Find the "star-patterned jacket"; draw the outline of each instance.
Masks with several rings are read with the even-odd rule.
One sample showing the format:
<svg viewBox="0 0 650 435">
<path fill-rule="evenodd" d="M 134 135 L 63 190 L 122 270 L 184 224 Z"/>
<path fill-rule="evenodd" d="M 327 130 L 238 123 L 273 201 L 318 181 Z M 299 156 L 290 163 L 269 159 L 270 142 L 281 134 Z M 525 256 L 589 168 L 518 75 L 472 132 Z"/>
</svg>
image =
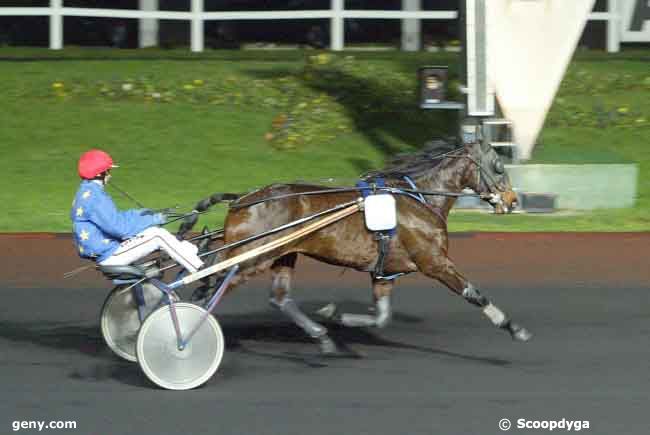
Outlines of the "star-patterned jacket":
<svg viewBox="0 0 650 435">
<path fill-rule="evenodd" d="M 147 214 L 143 209 L 134 209 L 123 211 L 118 210 L 110 196 L 104 190 L 103 185 L 93 181 L 83 180 L 75 196 L 72 207 L 70 216 L 73 223 L 73 236 L 79 255 L 83 258 L 89 258 L 100 262 L 111 256 L 119 246 L 121 242 L 132 237 L 146 229 L 164 222 L 163 216 L 159 214 Z"/>
</svg>

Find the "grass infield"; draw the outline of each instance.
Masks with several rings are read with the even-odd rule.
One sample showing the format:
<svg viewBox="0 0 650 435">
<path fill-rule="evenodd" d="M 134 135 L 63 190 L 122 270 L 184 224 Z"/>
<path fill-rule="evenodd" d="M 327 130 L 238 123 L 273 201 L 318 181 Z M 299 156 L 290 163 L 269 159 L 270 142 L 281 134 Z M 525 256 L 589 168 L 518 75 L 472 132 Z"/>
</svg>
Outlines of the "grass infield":
<svg viewBox="0 0 650 435">
<path fill-rule="evenodd" d="M 417 110 L 416 68 L 433 64 L 450 64 L 452 76 L 457 76 L 457 53 L 345 52 L 340 54 L 312 51 L 210 51 L 200 55 L 178 50 L 121 50 L 69 48 L 58 53 L 42 49 L 0 48 L 0 171 L 3 180 L 0 199 L 6 210 L 0 216 L 0 232 L 42 231 L 69 232 L 69 206 L 77 186 L 76 162 L 81 152 L 94 146 L 109 150 L 121 167 L 114 171 L 114 182 L 150 208 L 168 207 L 177 204 L 188 210 L 194 202 L 216 191 L 244 192 L 274 182 L 335 180 L 335 184 L 352 185 L 359 173 L 381 166 L 386 158 L 398 152 L 417 149 L 430 139 L 454 132 L 455 114 Z M 449 223 L 450 231 L 650 231 L 650 50 L 613 54 L 582 52 L 574 58 L 549 115 L 532 161 L 539 163 L 639 163 L 638 204 L 631 209 L 559 214 L 550 216 L 498 216 L 467 212 L 452 212 Z M 224 208 L 201 219 L 210 226 L 220 225 Z M 134 206 L 115 192 L 116 202 L 122 207 Z"/>
</svg>

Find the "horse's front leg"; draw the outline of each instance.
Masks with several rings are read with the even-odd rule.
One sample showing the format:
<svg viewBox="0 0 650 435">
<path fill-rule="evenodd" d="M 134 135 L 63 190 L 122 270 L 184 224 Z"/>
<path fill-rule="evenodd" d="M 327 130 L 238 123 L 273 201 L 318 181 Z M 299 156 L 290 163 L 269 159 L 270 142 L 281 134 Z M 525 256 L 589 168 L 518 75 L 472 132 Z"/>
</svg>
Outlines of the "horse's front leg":
<svg viewBox="0 0 650 435">
<path fill-rule="evenodd" d="M 441 282 L 455 293 L 461 296 L 468 302 L 482 309 L 483 314 L 496 326 L 509 332 L 514 340 L 524 342 L 529 340 L 533 336 L 528 330 L 511 320 L 500 308 L 495 305 L 466 279 L 462 274 L 458 272 L 454 263 L 448 257 L 444 257 L 433 258 L 421 269 L 424 274 Z"/>
<path fill-rule="evenodd" d="M 394 283 L 391 281 L 373 279 L 372 283 L 373 287 L 373 293 L 375 304 L 375 315 L 345 313 L 339 314 L 335 305 L 331 303 L 317 311 L 320 316 L 339 323 L 348 327 L 374 327 L 383 328 L 390 322 L 392 314 L 391 303 L 390 299 Z"/>
<path fill-rule="evenodd" d="M 304 331 L 308 335 L 319 342 L 321 350 L 324 354 L 332 354 L 337 352 L 337 347 L 333 340 L 328 336 L 326 327 L 314 321 L 304 314 L 297 304 L 291 297 L 291 285 L 293 278 L 296 258 L 296 254 L 288 254 L 275 261 L 272 267 L 272 287 L 269 302 L 271 306 L 278 309 Z"/>
</svg>

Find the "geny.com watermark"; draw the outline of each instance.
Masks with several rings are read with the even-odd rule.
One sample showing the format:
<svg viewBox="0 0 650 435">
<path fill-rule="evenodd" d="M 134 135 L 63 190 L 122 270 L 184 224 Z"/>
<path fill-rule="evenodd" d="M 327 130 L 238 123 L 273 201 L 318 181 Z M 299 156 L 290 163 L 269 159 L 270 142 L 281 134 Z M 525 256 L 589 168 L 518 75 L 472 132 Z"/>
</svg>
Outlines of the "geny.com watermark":
<svg viewBox="0 0 650 435">
<path fill-rule="evenodd" d="M 576 432 L 590 428 L 590 422 L 585 420 L 568 420 L 564 418 L 560 420 L 530 420 L 523 418 L 518 418 L 515 423 L 515 427 L 518 429 L 541 430 L 548 431 L 562 430 L 568 432 L 574 431 Z M 498 424 L 499 428 L 503 431 L 508 431 L 513 427 L 513 423 L 508 418 L 502 418 Z"/>
<path fill-rule="evenodd" d="M 36 429 L 40 432 L 44 430 L 76 429 L 77 425 L 76 421 L 12 421 L 12 429 L 15 433 L 21 430 Z"/>
</svg>

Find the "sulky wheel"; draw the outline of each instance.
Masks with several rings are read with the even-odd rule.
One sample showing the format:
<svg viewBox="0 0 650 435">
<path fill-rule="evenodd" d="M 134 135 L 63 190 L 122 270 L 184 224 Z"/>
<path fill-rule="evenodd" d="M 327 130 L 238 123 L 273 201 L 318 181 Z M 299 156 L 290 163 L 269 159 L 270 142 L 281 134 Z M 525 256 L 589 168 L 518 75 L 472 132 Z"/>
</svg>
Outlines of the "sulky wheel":
<svg viewBox="0 0 650 435">
<path fill-rule="evenodd" d="M 186 337 L 197 325 L 201 325 L 183 350 L 179 350 L 177 338 L 169 306 L 162 307 L 153 312 L 144 322 L 138 334 L 137 345 L 137 355 L 140 366 L 149 379 L 162 388 L 174 390 L 185 390 L 197 387 L 209 380 L 219 367 L 224 351 L 224 338 L 218 322 L 212 315 L 205 316 L 206 310 L 194 304 L 181 302 L 175 304 L 182 337 Z"/>
<path fill-rule="evenodd" d="M 142 283 L 142 292 L 144 304 L 139 313 L 134 292 L 128 285 L 119 286 L 113 289 L 104 302 L 101 313 L 101 329 L 104 340 L 112 351 L 121 358 L 132 362 L 136 362 L 136 347 L 137 335 L 141 325 L 140 317 L 145 318 L 155 309 L 167 301 L 163 293 L 151 283 Z M 180 298 L 174 292 L 173 296 L 177 302 Z"/>
</svg>

